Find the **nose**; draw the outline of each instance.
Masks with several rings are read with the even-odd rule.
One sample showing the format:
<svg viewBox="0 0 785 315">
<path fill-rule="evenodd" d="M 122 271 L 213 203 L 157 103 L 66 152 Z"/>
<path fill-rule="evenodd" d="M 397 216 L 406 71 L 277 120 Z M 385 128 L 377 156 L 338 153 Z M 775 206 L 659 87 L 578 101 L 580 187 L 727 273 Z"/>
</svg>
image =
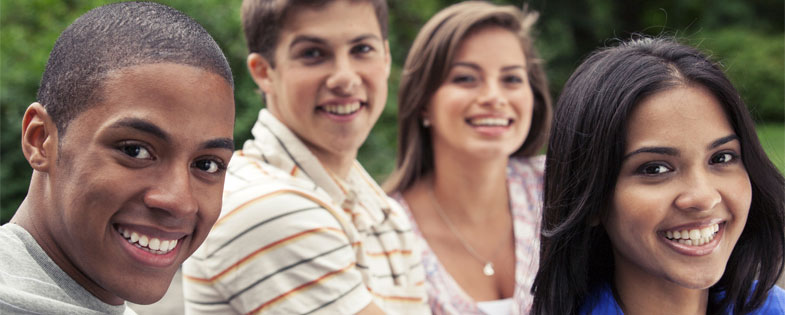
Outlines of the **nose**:
<svg viewBox="0 0 785 315">
<path fill-rule="evenodd" d="M 675 201 L 676 207 L 683 210 L 692 210 L 703 211 L 712 209 L 722 201 L 722 197 L 717 188 L 712 181 L 709 175 L 704 170 L 691 172 L 684 181 L 683 190 L 677 197 Z"/>
<path fill-rule="evenodd" d="M 339 95 L 351 95 L 361 83 L 361 79 L 357 71 L 351 61 L 349 56 L 337 56 L 332 71 L 327 79 L 326 84 L 327 88 Z"/>
<path fill-rule="evenodd" d="M 163 210 L 174 217 L 184 217 L 195 214 L 198 209 L 198 203 L 195 197 L 191 181 L 190 167 L 171 167 L 168 171 L 162 172 L 151 188 L 147 190 L 144 196 L 144 204 L 150 208 Z"/>
<path fill-rule="evenodd" d="M 489 82 L 485 83 L 481 94 L 478 99 L 479 104 L 484 106 L 493 107 L 501 106 L 507 103 L 507 99 L 498 83 L 494 81 Z"/>
</svg>

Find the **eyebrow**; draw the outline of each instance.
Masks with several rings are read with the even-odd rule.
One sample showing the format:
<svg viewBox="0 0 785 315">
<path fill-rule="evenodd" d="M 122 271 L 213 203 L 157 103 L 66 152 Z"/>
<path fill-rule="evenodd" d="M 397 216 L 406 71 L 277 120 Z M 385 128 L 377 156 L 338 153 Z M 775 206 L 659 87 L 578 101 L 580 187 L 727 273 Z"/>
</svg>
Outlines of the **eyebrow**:
<svg viewBox="0 0 785 315">
<path fill-rule="evenodd" d="M 232 151 L 234 150 L 234 142 L 232 139 L 226 138 L 217 138 L 219 139 L 215 139 L 207 141 L 203 146 L 204 149 L 226 149 Z"/>
<path fill-rule="evenodd" d="M 734 140 L 739 140 L 738 136 L 734 134 L 729 135 L 716 140 L 709 145 L 707 149 L 712 149 Z"/>
<path fill-rule="evenodd" d="M 169 134 L 151 122 L 137 118 L 124 118 L 110 125 L 110 128 L 131 128 L 151 135 L 155 137 L 159 138 L 165 142 L 169 142 L 171 138 Z M 219 138 L 213 139 L 207 141 L 202 144 L 202 149 L 226 149 L 232 151 L 234 150 L 234 140 L 227 138 Z"/>
<path fill-rule="evenodd" d="M 452 64 L 452 67 L 462 66 L 471 68 L 477 71 L 481 71 L 481 68 L 477 65 L 473 63 L 465 62 L 456 62 Z M 510 66 L 505 66 L 501 68 L 502 72 L 514 70 L 519 69 L 521 69 L 525 71 L 526 67 L 522 65 L 508 65 Z"/>
<path fill-rule="evenodd" d="M 112 124 L 109 128 L 131 128 L 151 135 L 161 139 L 168 142 L 170 138 L 169 134 L 164 131 L 160 128 L 154 124 L 142 119 L 136 118 L 125 118 Z"/>
<path fill-rule="evenodd" d="M 622 160 L 625 160 L 634 155 L 642 153 L 665 154 L 663 155 L 678 156 L 679 154 L 679 150 L 674 148 L 668 147 L 643 147 L 625 155 Z M 713 149 L 726 143 L 739 139 L 737 135 L 733 134 L 718 139 L 713 141 L 706 149 Z"/>
<path fill-rule="evenodd" d="M 302 42 L 306 42 L 318 44 L 323 45 L 327 44 L 327 41 L 323 38 L 315 36 L 307 35 L 298 35 L 292 41 L 289 46 L 290 48 Z M 377 35 L 371 34 L 362 34 L 350 40 L 349 43 L 355 43 L 360 42 L 366 40 L 380 40 Z"/>
</svg>

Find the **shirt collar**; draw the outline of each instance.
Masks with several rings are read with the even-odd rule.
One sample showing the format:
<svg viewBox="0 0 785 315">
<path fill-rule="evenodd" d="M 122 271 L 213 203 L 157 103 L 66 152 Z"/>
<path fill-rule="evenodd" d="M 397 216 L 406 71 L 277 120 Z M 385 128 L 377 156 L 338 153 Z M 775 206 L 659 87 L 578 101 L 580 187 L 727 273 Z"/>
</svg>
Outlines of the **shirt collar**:
<svg viewBox="0 0 785 315">
<path fill-rule="evenodd" d="M 243 149 L 245 154 L 259 155 L 265 162 L 294 176 L 312 182 L 327 193 L 335 204 L 345 208 L 354 209 L 355 203 L 362 203 L 371 221 L 378 222 L 385 218 L 385 213 L 390 207 L 384 193 L 356 160 L 345 180 L 340 179 L 325 168 L 302 141 L 287 127 L 266 109 L 262 109 L 259 114 L 259 118 L 252 129 L 254 139 L 247 142 Z"/>
</svg>

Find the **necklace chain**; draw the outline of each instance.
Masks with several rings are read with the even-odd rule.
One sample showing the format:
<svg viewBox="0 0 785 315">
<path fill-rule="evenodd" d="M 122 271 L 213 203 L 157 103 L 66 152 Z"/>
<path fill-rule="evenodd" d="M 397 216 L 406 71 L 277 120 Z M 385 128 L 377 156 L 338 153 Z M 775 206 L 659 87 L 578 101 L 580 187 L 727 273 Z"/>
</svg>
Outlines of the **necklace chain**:
<svg viewBox="0 0 785 315">
<path fill-rule="evenodd" d="M 494 275 L 495 271 L 491 260 L 484 259 L 463 236 L 454 225 L 444 212 L 438 200 L 435 195 L 433 186 L 432 185 L 428 191 L 432 201 L 434 208 L 439 216 L 453 234 L 459 241 L 471 256 L 480 262 L 484 264 L 483 270 L 483 274 L 490 277 Z M 499 247 L 492 253 L 492 259 L 501 247 Z"/>
</svg>

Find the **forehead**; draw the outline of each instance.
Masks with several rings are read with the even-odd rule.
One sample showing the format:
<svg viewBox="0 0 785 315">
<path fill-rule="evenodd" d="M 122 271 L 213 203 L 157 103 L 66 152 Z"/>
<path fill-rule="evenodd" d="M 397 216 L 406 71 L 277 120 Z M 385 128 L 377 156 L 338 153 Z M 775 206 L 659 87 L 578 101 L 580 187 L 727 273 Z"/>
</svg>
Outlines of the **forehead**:
<svg viewBox="0 0 785 315">
<path fill-rule="evenodd" d="M 284 23 L 281 34 L 282 39 L 288 36 L 295 36 L 301 33 L 308 33 L 312 35 L 344 33 L 348 32 L 362 30 L 362 32 L 369 32 L 382 38 L 379 23 L 373 5 L 368 1 L 346 0 L 338 0 L 334 1 L 326 1 L 324 4 L 315 6 L 303 5 L 299 5 L 291 8 L 283 19 Z"/>
<path fill-rule="evenodd" d="M 234 118 L 234 107 L 233 92 L 229 83 L 219 75 L 196 67 L 170 63 L 158 63 L 132 66 L 110 71 L 102 83 L 99 97 L 90 108 L 77 116 L 74 122 L 81 123 L 87 128 L 92 129 L 100 128 L 115 121 L 127 118 L 135 118 L 142 119 L 166 129 L 171 129 L 174 135 L 180 135 L 186 138 L 217 137 L 231 137 Z"/>
<path fill-rule="evenodd" d="M 492 25 L 487 25 L 471 31 L 465 35 L 458 46 L 453 62 L 469 59 L 490 63 L 499 63 L 505 66 L 513 64 L 526 65 L 525 55 L 520 40 L 517 35 L 508 29 L 500 26 Z"/>
<path fill-rule="evenodd" d="M 704 87 L 698 86 L 684 86 L 680 85 L 647 97 L 634 108 L 629 118 L 627 132 L 628 146 L 637 144 L 644 145 L 648 143 L 662 145 L 664 140 L 673 144 L 681 143 L 688 144 L 692 143 L 699 144 L 703 147 L 705 142 L 734 133 L 724 109 L 714 95 Z"/>
</svg>

